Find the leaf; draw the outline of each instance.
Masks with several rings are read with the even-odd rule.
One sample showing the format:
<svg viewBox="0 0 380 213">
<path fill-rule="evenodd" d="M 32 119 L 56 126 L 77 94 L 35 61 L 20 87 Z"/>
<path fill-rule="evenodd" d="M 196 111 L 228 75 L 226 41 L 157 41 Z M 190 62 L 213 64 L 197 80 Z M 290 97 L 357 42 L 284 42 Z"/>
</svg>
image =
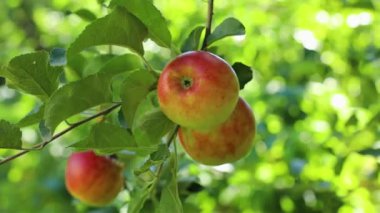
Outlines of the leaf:
<svg viewBox="0 0 380 213">
<path fill-rule="evenodd" d="M 237 62 L 233 64 L 232 67 L 234 70 L 237 76 L 239 81 L 240 89 L 243 89 L 246 83 L 247 83 L 252 80 L 253 76 L 253 72 L 251 68 L 251 67 L 248 66 L 240 62 Z"/>
<path fill-rule="evenodd" d="M 171 46 L 171 35 L 167 25 L 166 21 L 159 10 L 155 7 L 151 1 L 143 0 L 112 0 L 111 5 L 115 5 L 123 6 L 131 13 L 138 18 L 144 23 L 147 28 L 149 33 L 149 37 L 160 46 L 170 48 Z"/>
<path fill-rule="evenodd" d="M 11 149 L 21 149 L 22 145 L 22 140 L 21 142 L 22 134 L 19 128 L 16 126 L 4 120 L 0 120 L 0 148 Z"/>
<path fill-rule="evenodd" d="M 74 53 L 75 54 L 89 47 L 101 45 L 117 45 L 129 48 L 142 56 L 144 52 L 142 43 L 147 33 L 145 26 L 134 16 L 124 9 L 119 7 L 115 8 L 113 12 L 106 16 L 98 19 L 88 25 L 85 29 L 79 36 L 71 45 L 68 50 L 68 57 L 74 57 Z"/>
<path fill-rule="evenodd" d="M 103 65 L 99 70 L 99 73 L 105 73 L 116 74 L 120 73 L 124 71 L 132 71 L 138 69 L 140 69 L 144 67 L 144 65 L 138 56 L 137 56 L 133 54 L 123 54 L 125 55 L 121 55 L 114 57 Z"/>
<path fill-rule="evenodd" d="M 149 159 L 145 161 L 143 165 L 138 168 L 134 170 L 134 175 L 138 176 L 146 182 L 150 180 L 151 182 L 155 177 L 156 179 L 156 176 L 150 177 L 151 172 L 152 173 L 151 169 L 153 166 L 157 166 L 162 163 L 170 156 L 170 152 L 166 144 L 159 144 L 157 147 L 156 151 L 152 152 L 150 155 Z"/>
<path fill-rule="evenodd" d="M 87 138 L 75 144 L 71 145 L 71 147 L 89 149 L 94 149 L 102 151 L 110 152 L 114 152 L 126 149 L 130 151 L 136 151 L 137 146 L 132 135 L 125 129 L 124 129 L 119 126 L 113 124 L 107 123 L 98 123 L 92 127 L 92 130 Z"/>
<path fill-rule="evenodd" d="M 140 146 L 155 145 L 161 142 L 161 138 L 169 132 L 176 125 L 171 121 L 163 114 L 158 105 L 157 99 L 157 95 L 156 91 L 151 91 L 147 96 L 139 105 L 136 111 L 132 128 L 133 133 L 137 143 Z"/>
<path fill-rule="evenodd" d="M 380 155 L 380 149 L 368 148 L 370 149 L 365 149 L 358 152 L 359 154 L 366 155 L 371 155 L 375 157 L 379 157 Z"/>
<path fill-rule="evenodd" d="M 74 71 L 72 72 L 76 78 L 83 78 L 84 76 L 83 74 L 86 66 L 88 63 L 86 58 L 81 54 L 76 54 L 75 57 L 68 58 L 67 65 L 70 69 L 67 71 Z M 67 72 L 66 74 L 65 72 L 66 76 L 64 77 L 67 77 Z"/>
<path fill-rule="evenodd" d="M 88 77 L 81 80 L 75 82 L 69 83 L 62 87 L 54 93 L 47 103 L 45 108 L 44 117 L 47 127 L 53 132 L 59 123 L 63 121 L 71 116 L 81 112 L 86 109 L 103 103 L 112 102 L 112 93 L 110 89 L 110 80 L 104 75 L 93 75 Z"/>
<path fill-rule="evenodd" d="M 368 122 L 367 127 L 377 127 L 375 126 L 379 124 L 379 122 L 378 122 L 380 119 L 380 112 L 377 112 Z"/>
<path fill-rule="evenodd" d="M 43 105 L 34 109 L 18 122 L 16 125 L 21 128 L 24 127 L 29 126 L 35 124 L 39 122 L 43 119 L 44 111 L 44 105 Z"/>
<path fill-rule="evenodd" d="M 363 150 L 363 149 L 371 147 L 375 142 L 377 138 L 375 132 L 368 129 L 364 129 L 364 130 L 359 131 L 352 135 L 349 140 L 347 146 L 348 144 L 348 149 L 351 151 Z M 360 143 L 357 142 L 360 141 Z"/>
<path fill-rule="evenodd" d="M 155 162 L 158 162 L 166 160 L 170 155 L 170 152 L 166 144 L 161 144 L 158 146 L 158 150 L 152 153 L 151 152 L 150 159 L 151 160 Z"/>
<path fill-rule="evenodd" d="M 357 118 L 356 113 L 353 113 L 350 117 L 345 124 L 346 128 L 348 126 L 352 126 L 357 124 L 358 123 L 358 119 Z"/>
<path fill-rule="evenodd" d="M 124 71 L 131 70 L 140 69 L 144 67 L 144 65 L 141 60 L 137 55 L 133 54 L 129 54 L 117 55 L 107 54 L 99 55 L 90 59 L 89 59 L 87 63 L 85 58 L 79 54 L 77 56 L 69 59 L 69 65 L 77 72 L 79 77 L 86 77 L 93 74 L 105 72 L 109 72 L 109 74 L 116 74 L 120 73 Z"/>
<path fill-rule="evenodd" d="M 87 63 L 83 69 L 83 70 L 80 71 L 83 78 L 84 77 L 85 77 L 98 73 L 102 66 L 103 66 L 115 57 L 114 55 L 108 54 L 101 54 L 103 55 L 98 55 L 94 57 L 89 58 Z"/>
<path fill-rule="evenodd" d="M 243 24 L 241 22 L 234 18 L 231 17 L 226 19 L 214 29 L 214 31 L 208 36 L 207 40 L 207 44 L 208 46 L 215 42 L 216 41 L 224 38 L 228 36 L 243 35 L 245 34 L 245 28 Z"/>
<path fill-rule="evenodd" d="M 181 52 L 185 52 L 195 50 L 199 50 L 200 42 L 201 35 L 204 29 L 204 26 L 199 26 L 197 27 L 191 31 L 191 32 L 184 42 L 181 48 Z"/>
<path fill-rule="evenodd" d="M 50 99 L 45 109 L 44 117 L 46 121 L 47 126 L 53 131 L 58 124 L 71 116 L 81 112 L 86 109 L 104 103 L 111 102 L 112 100 L 111 81 L 114 76 L 127 71 L 132 71 L 143 66 L 139 58 L 133 54 L 127 54 L 119 56 L 113 58 L 103 65 L 98 72 L 85 78 L 65 85 L 55 92 Z"/>
<path fill-rule="evenodd" d="M 132 73 L 135 71 L 140 70 L 144 68 L 144 65 L 140 59 L 140 58 L 135 55 L 129 54 L 119 56 L 115 57 L 109 61 L 100 69 L 99 73 L 120 73 L 126 70 L 131 72 L 126 72 L 114 79 L 113 80 L 112 84 L 113 96 L 114 100 L 123 100 L 119 98 L 122 91 L 123 92 L 122 88 L 124 80 Z M 148 73 L 148 71 L 144 70 L 141 72 Z"/>
<path fill-rule="evenodd" d="M 163 161 L 154 161 L 150 159 L 146 160 L 143 165 L 138 168 L 134 170 L 134 175 L 137 176 L 145 182 L 151 182 L 157 177 L 153 174 L 151 177 L 152 172 L 151 169 L 153 166 L 156 166 L 162 162 Z M 150 154 L 152 155 L 154 152 Z"/>
<path fill-rule="evenodd" d="M 131 197 L 133 198 L 128 205 L 128 212 L 133 213 L 140 213 L 141 209 L 145 206 L 144 205 L 150 194 L 150 189 L 149 185 L 138 191 L 134 193 L 133 193 Z"/>
<path fill-rule="evenodd" d="M 62 71 L 62 68 L 58 67 L 52 67 L 48 64 L 49 60 L 49 54 L 44 51 L 38 51 L 38 52 L 22 55 L 16 57 L 11 60 L 8 66 L 0 70 L 0 75 L 6 78 L 7 80 L 14 88 L 19 89 L 29 94 L 34 95 L 41 99 L 41 100 L 46 101 L 50 96 L 58 87 L 58 82 L 57 80 L 59 75 Z"/>
<path fill-rule="evenodd" d="M 159 207 L 159 213 L 179 213 L 183 212 L 183 209 L 182 204 L 179 197 L 177 179 L 177 171 L 176 158 L 175 154 L 172 154 L 169 167 L 170 168 L 171 176 L 170 180 L 166 187 L 163 187 Z"/>
<path fill-rule="evenodd" d="M 122 110 L 128 125 L 132 126 L 136 110 L 139 104 L 147 95 L 151 87 L 156 80 L 154 76 L 153 76 L 145 70 L 136 70 L 128 75 L 128 76 L 123 83 L 121 87 Z"/>
<path fill-rule="evenodd" d="M 89 10 L 87 9 L 81 9 L 77 10 L 73 13 L 77 15 L 84 20 L 88 21 L 92 21 L 96 19 L 97 18 L 96 15 Z"/>
</svg>

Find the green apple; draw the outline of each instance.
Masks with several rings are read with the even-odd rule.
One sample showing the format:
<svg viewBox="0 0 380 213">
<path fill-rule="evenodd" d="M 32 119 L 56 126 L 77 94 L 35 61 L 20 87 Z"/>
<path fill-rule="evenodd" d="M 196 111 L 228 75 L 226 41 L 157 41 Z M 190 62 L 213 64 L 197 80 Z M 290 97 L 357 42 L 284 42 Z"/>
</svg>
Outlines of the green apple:
<svg viewBox="0 0 380 213">
<path fill-rule="evenodd" d="M 158 99 L 161 109 L 167 117 L 176 123 L 182 126 L 194 129 L 210 129 L 224 122 L 230 115 L 234 109 L 238 100 L 239 84 L 236 74 L 229 64 L 221 58 L 211 53 L 204 51 L 191 51 L 178 56 L 168 64 L 166 66 L 160 76 L 158 83 Z"/>
<path fill-rule="evenodd" d="M 256 131 L 254 114 L 246 102 L 241 98 L 240 98 L 233 112 L 225 122 L 213 129 L 204 131 L 202 130 L 196 130 L 184 127 L 180 127 L 179 132 L 180 143 L 184 149 L 192 159 L 206 165 L 218 165 L 238 160 L 245 156 L 250 151 Z"/>
<path fill-rule="evenodd" d="M 106 205 L 115 199 L 115 198 L 121 190 L 124 184 L 124 180 L 122 172 L 123 170 L 122 165 L 114 160 L 108 157 L 96 155 L 93 151 L 86 151 L 84 152 L 73 153 L 69 158 L 67 164 L 65 177 L 66 187 L 72 196 L 87 204 L 94 206 L 102 206 Z"/>
</svg>

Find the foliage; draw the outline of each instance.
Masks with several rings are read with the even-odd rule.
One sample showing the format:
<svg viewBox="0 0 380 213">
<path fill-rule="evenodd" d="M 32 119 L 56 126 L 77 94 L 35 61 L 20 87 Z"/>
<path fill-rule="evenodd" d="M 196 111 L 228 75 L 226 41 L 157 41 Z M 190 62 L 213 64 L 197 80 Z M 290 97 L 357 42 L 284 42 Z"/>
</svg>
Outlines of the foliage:
<svg viewBox="0 0 380 213">
<path fill-rule="evenodd" d="M 133 212 L 151 212 L 151 208 L 174 212 L 235 212 L 380 212 L 378 157 L 380 103 L 379 47 L 380 43 L 378 22 L 380 5 L 374 1 L 249 1 L 215 1 L 213 29 L 208 39 L 208 50 L 226 59 L 237 72 L 242 89 L 240 94 L 250 103 L 258 122 L 254 149 L 246 158 L 235 163 L 214 167 L 202 166 L 190 160 L 178 145 L 178 160 L 174 148 L 166 145 L 175 131 L 175 125 L 164 116 L 157 105 L 155 86 L 159 72 L 168 61 L 179 53 L 200 48 L 204 34 L 207 4 L 199 0 L 173 1 L 124 0 L 75 1 L 58 1 L 0 1 L 0 8 L 5 12 L 0 14 L 1 31 L 0 74 L 0 94 L 0 147 L 0 156 L 5 157 L 19 152 L 11 149 L 26 149 L 36 146 L 52 133 L 63 130 L 76 122 L 107 109 L 112 103 L 121 102 L 121 107 L 106 115 L 102 115 L 68 133 L 42 150 L 33 152 L 0 166 L 0 203 L 0 212 L 38 211 L 43 212 L 84 212 L 95 210 L 72 199 L 64 188 L 63 174 L 66 156 L 74 149 L 93 148 L 102 153 L 116 153 L 126 166 L 127 190 L 123 191 L 111 206 L 96 210 L 103 212 L 115 212 L 129 208 Z"/>
</svg>

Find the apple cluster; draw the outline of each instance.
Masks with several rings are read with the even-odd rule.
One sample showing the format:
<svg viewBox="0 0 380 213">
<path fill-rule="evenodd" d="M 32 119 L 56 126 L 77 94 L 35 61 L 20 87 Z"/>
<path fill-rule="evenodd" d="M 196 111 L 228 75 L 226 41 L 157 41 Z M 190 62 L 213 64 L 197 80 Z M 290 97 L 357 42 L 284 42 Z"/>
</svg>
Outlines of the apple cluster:
<svg viewBox="0 0 380 213">
<path fill-rule="evenodd" d="M 178 133 L 180 141 L 184 149 L 192 159 L 206 165 L 218 165 L 239 160 L 250 151 L 256 131 L 255 126 L 255 118 L 250 107 L 239 95 L 239 82 L 235 72 L 230 65 L 221 58 L 211 53 L 204 51 L 191 51 L 178 56 L 167 65 L 160 76 L 158 84 L 158 98 L 161 109 L 167 117 L 180 126 Z M 66 186 L 70 194 L 83 202 L 93 206 L 103 206 L 113 201 L 124 185 L 123 170 L 122 165 L 115 160 L 105 156 L 96 155 L 93 151 L 73 153 L 68 159 L 66 171 Z"/>
<path fill-rule="evenodd" d="M 250 151 L 256 131 L 255 126 L 255 118 L 250 106 L 239 95 L 239 81 L 232 67 L 223 59 L 209 52 L 203 51 L 191 51 L 180 55 L 167 64 L 160 76 L 158 83 L 158 98 L 161 109 L 167 117 L 180 126 L 178 134 L 183 148 L 192 159 L 206 165 L 218 165 L 226 163 L 233 162 L 242 158 Z"/>
</svg>

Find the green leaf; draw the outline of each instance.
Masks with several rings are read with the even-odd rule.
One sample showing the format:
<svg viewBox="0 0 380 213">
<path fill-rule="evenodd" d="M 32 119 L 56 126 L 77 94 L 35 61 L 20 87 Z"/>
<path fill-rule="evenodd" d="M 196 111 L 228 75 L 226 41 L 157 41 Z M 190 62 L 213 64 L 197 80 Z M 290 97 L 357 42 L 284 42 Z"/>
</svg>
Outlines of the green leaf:
<svg viewBox="0 0 380 213">
<path fill-rule="evenodd" d="M 56 128 L 58 124 L 66 119 L 91 107 L 112 101 L 112 93 L 110 89 L 110 81 L 108 77 L 104 75 L 92 75 L 81 80 L 67 84 L 55 92 L 49 100 L 46 105 L 44 114 L 44 118 L 46 122 L 47 127 L 52 131 Z"/>
<path fill-rule="evenodd" d="M 108 54 L 104 54 L 102 55 L 98 55 L 94 57 L 88 59 L 88 61 L 83 70 L 81 70 L 81 73 L 82 77 L 85 77 L 98 73 L 102 66 L 103 66 L 115 57 L 114 55 Z"/>
<path fill-rule="evenodd" d="M 144 65 L 139 57 L 133 54 L 123 54 L 125 55 L 121 55 L 114 57 L 103 65 L 99 70 L 99 73 L 118 74 L 124 71 L 132 71 L 138 69 L 140 69 L 144 67 Z"/>
<path fill-rule="evenodd" d="M 68 71 L 72 71 L 71 73 L 77 78 L 75 79 L 79 79 L 84 77 L 83 73 L 88 63 L 86 57 L 85 57 L 81 54 L 76 54 L 75 57 L 68 58 L 67 65 L 70 69 L 68 69 Z M 67 73 L 65 73 L 66 75 L 67 78 Z"/>
<path fill-rule="evenodd" d="M 171 176 L 170 180 L 166 187 L 163 187 L 159 207 L 159 213 L 179 213 L 183 212 L 183 209 L 182 204 L 179 197 L 177 179 L 177 170 L 176 157 L 174 153 L 173 153 L 170 159 L 170 165 L 169 165 Z"/>
<path fill-rule="evenodd" d="M 105 153 L 114 153 L 123 150 L 127 150 L 135 153 L 141 156 L 145 156 L 151 154 L 157 150 L 157 146 L 137 147 L 136 143 L 133 137 L 130 132 L 116 125 L 108 123 L 98 123 L 93 126 L 90 133 L 88 137 L 81 141 L 75 143 L 70 146 L 79 149 L 94 149 L 100 152 Z"/>
<path fill-rule="evenodd" d="M 123 6 L 131 13 L 138 18 L 144 23 L 147 28 L 149 33 L 149 37 L 160 46 L 170 48 L 171 46 L 171 35 L 167 25 L 166 21 L 159 10 L 155 7 L 151 1 L 143 0 L 113 0 L 110 5 L 118 5 Z"/>
<path fill-rule="evenodd" d="M 167 159 L 170 155 L 170 152 L 167 145 L 165 144 L 161 144 L 158 146 L 158 150 L 154 152 L 150 155 L 150 160 L 157 162 L 159 161 L 163 161 Z"/>
<path fill-rule="evenodd" d="M 131 71 L 139 68 L 143 65 L 140 60 L 136 55 L 130 54 L 115 57 L 102 66 L 98 73 L 77 81 L 69 83 L 62 87 L 53 94 L 46 106 L 44 116 L 47 126 L 53 131 L 60 122 L 84 110 L 104 103 L 108 103 L 112 101 L 111 81 L 114 76 L 127 71 Z"/>
<path fill-rule="evenodd" d="M 149 185 L 138 191 L 137 190 L 134 194 L 133 192 L 131 197 L 133 198 L 128 205 L 128 212 L 133 213 L 140 213 L 141 209 L 145 206 L 144 205 L 150 194 L 150 189 Z"/>
<path fill-rule="evenodd" d="M 240 89 L 243 89 L 246 83 L 247 83 L 252 80 L 253 76 L 253 70 L 248 66 L 240 62 L 237 62 L 233 64 L 232 67 L 234 70 L 237 76 L 239 81 Z"/>
<path fill-rule="evenodd" d="M 161 161 L 153 161 L 149 159 L 146 161 L 145 161 L 143 165 L 138 168 L 134 170 L 134 175 L 142 177 L 139 175 L 144 175 L 144 173 L 149 172 L 151 172 L 151 170 L 150 170 L 152 166 L 154 166 L 158 165 Z M 154 178 L 153 176 L 153 178 L 149 178 L 151 182 Z M 142 178 L 144 178 L 143 176 Z M 144 181 L 146 181 L 145 179 Z"/>
<path fill-rule="evenodd" d="M 62 67 L 53 67 L 48 64 L 49 60 L 49 54 L 44 51 L 38 51 L 38 52 L 22 55 L 16 57 L 11 60 L 8 66 L 0 70 L 0 75 L 6 78 L 7 80 L 14 88 L 19 89 L 29 94 L 34 95 L 41 99 L 41 100 L 46 101 L 50 96 L 58 87 L 58 82 L 57 80 L 59 75 L 62 71 Z"/>
<path fill-rule="evenodd" d="M 44 105 L 43 105 L 34 109 L 23 118 L 17 123 L 17 126 L 21 128 L 24 127 L 29 126 L 35 124 L 39 122 L 43 119 L 44 111 Z"/>
<path fill-rule="evenodd" d="M 133 133 L 137 143 L 140 146 L 155 145 L 161 142 L 161 138 L 174 128 L 175 124 L 171 121 L 163 114 L 158 105 L 157 96 L 156 91 L 151 91 L 147 96 L 139 105 L 136 111 L 132 128 Z"/>
<path fill-rule="evenodd" d="M 88 60 L 88 63 L 86 60 L 80 53 L 74 57 L 70 59 L 68 63 L 70 67 L 74 69 L 78 76 L 82 77 L 86 77 L 93 74 L 106 72 L 110 74 L 116 74 L 120 73 L 124 71 L 139 69 L 145 67 L 141 60 L 137 55 L 133 54 L 129 54 L 117 55 L 107 54 L 99 55 Z"/>
<path fill-rule="evenodd" d="M 89 10 L 87 9 L 81 9 L 77 10 L 73 13 L 75 14 L 84 20 L 88 21 L 92 21 L 96 19 L 97 18 L 96 15 Z"/>
<path fill-rule="evenodd" d="M 201 35 L 204 29 L 204 26 L 199 26 L 197 27 L 191 31 L 191 32 L 184 42 L 181 48 L 181 52 L 185 52 L 195 50 L 199 50 L 200 42 Z"/>
<path fill-rule="evenodd" d="M 150 155 L 149 159 L 144 162 L 144 164 L 137 169 L 134 170 L 134 174 L 142 179 L 146 182 L 150 180 L 151 182 L 155 177 L 156 179 L 156 176 L 150 177 L 150 175 L 152 172 L 151 170 L 152 166 L 157 166 L 161 163 L 162 163 L 170 156 L 170 152 L 166 144 L 159 144 L 157 147 L 156 151 L 152 152 Z"/>
<path fill-rule="evenodd" d="M 370 155 L 375 157 L 379 157 L 380 155 L 380 149 L 368 148 L 370 149 L 365 149 L 358 152 L 359 154 L 366 155 Z"/>
<path fill-rule="evenodd" d="M 128 75 L 128 76 L 123 83 L 121 87 L 121 90 L 122 110 L 128 125 L 132 126 L 136 110 L 139 104 L 148 94 L 151 87 L 156 80 L 154 76 L 145 70 L 136 70 Z"/>
<path fill-rule="evenodd" d="M 122 128 L 119 126 L 108 123 L 101 123 L 97 124 L 93 126 L 91 132 L 87 138 L 70 146 L 72 147 L 84 149 L 94 149 L 102 151 L 110 152 L 114 152 L 126 149 L 126 150 L 135 151 L 136 146 L 137 147 L 133 137 L 127 130 Z"/>
<path fill-rule="evenodd" d="M 0 148 L 11 149 L 21 149 L 22 145 L 22 141 L 21 140 L 22 134 L 19 128 L 16 126 L 4 120 L 0 120 Z"/>
<path fill-rule="evenodd" d="M 106 16 L 102 18 L 96 20 L 87 26 L 85 29 L 74 42 L 73 42 L 68 50 L 68 57 L 74 57 L 74 54 L 78 53 L 86 48 L 99 45 L 117 45 L 129 48 L 142 56 L 144 52 L 142 43 L 146 36 L 147 31 L 143 23 L 123 8 L 115 8 L 113 12 Z"/>
<path fill-rule="evenodd" d="M 354 151 L 361 150 L 371 147 L 375 142 L 377 138 L 375 132 L 368 129 L 364 129 L 364 130 L 359 131 L 352 135 L 348 141 L 348 147 L 350 151 Z M 360 141 L 360 143 L 357 142 Z"/>
<path fill-rule="evenodd" d="M 353 113 L 345 124 L 346 128 L 348 126 L 352 126 L 357 124 L 358 123 L 358 119 L 357 118 L 356 113 Z"/>
<path fill-rule="evenodd" d="M 379 121 L 380 119 L 380 112 L 378 112 L 369 120 L 371 121 L 368 121 L 367 127 L 377 127 L 375 126 L 379 124 L 378 120 Z"/>
<path fill-rule="evenodd" d="M 142 62 L 140 58 L 135 55 L 131 54 L 124 54 L 126 55 L 121 55 L 113 58 L 106 63 L 100 68 L 99 73 L 109 73 L 107 74 L 121 73 L 124 71 L 131 71 L 129 72 L 125 72 L 121 75 L 120 75 L 116 78 L 114 78 L 112 82 L 112 86 L 113 96 L 114 100 L 120 101 L 120 94 L 122 91 L 122 86 L 125 79 L 129 76 L 131 72 L 143 69 L 144 68 L 144 64 Z M 144 70 L 145 74 L 149 71 Z"/>
<path fill-rule="evenodd" d="M 207 44 L 208 46 L 215 42 L 216 41 L 224 38 L 228 36 L 243 35 L 245 34 L 245 28 L 241 22 L 234 18 L 230 17 L 230 18 L 225 19 L 222 23 L 218 25 L 212 33 L 208 36 L 207 40 Z"/>
</svg>

